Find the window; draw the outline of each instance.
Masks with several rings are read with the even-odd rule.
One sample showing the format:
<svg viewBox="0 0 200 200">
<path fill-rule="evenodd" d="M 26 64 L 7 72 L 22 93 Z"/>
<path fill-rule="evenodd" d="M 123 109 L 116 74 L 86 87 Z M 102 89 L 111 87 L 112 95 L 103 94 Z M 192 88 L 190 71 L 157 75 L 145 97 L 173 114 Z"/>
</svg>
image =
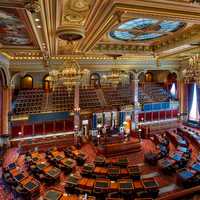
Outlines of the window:
<svg viewBox="0 0 200 200">
<path fill-rule="evenodd" d="M 189 120 L 199 122 L 199 111 L 197 99 L 197 89 L 196 84 L 194 84 L 193 91 L 192 103 L 191 108 L 189 114 Z"/>
<path fill-rule="evenodd" d="M 29 75 L 25 75 L 21 80 L 21 89 L 32 89 L 33 87 L 33 78 Z"/>
<path fill-rule="evenodd" d="M 172 83 L 172 85 L 170 91 L 171 96 L 174 98 L 176 97 L 176 88 L 175 83 Z"/>
</svg>

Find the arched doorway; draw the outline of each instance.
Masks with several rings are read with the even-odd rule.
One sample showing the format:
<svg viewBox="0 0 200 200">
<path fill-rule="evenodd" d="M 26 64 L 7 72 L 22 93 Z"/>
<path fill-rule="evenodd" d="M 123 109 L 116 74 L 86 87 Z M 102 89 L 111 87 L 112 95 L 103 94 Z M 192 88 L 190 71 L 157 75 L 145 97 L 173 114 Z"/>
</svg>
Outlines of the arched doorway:
<svg viewBox="0 0 200 200">
<path fill-rule="evenodd" d="M 170 90 L 173 83 L 175 83 L 176 86 L 177 82 L 177 77 L 176 73 L 172 72 L 174 73 L 169 73 L 167 77 L 167 84 L 166 82 L 167 86 L 167 90 L 169 91 Z"/>
<path fill-rule="evenodd" d="M 21 78 L 21 82 L 20 86 L 21 84 L 20 88 L 23 89 L 32 89 L 33 87 L 33 80 L 32 76 L 28 75 L 25 75 L 25 76 Z"/>
<path fill-rule="evenodd" d="M 8 115 L 4 112 L 5 107 L 4 109 L 4 88 L 5 88 L 7 84 L 7 80 L 6 75 L 4 70 L 0 68 L 0 135 L 3 134 L 3 124 L 4 120 L 7 120 L 7 116 L 4 115 Z"/>
<path fill-rule="evenodd" d="M 3 122 L 3 74 L 1 70 L 0 71 L 0 133 L 2 133 L 2 130 L 3 126 L 2 128 Z"/>
<path fill-rule="evenodd" d="M 98 73 L 94 73 L 90 75 L 90 86 L 97 88 L 101 87 L 100 86 L 100 75 Z"/>
<path fill-rule="evenodd" d="M 151 72 L 147 72 L 145 75 L 145 82 L 152 82 L 153 80 L 153 74 Z"/>
<path fill-rule="evenodd" d="M 47 92 L 51 91 L 52 87 L 50 79 L 50 76 L 49 75 L 45 75 L 43 79 L 43 89 Z"/>
</svg>

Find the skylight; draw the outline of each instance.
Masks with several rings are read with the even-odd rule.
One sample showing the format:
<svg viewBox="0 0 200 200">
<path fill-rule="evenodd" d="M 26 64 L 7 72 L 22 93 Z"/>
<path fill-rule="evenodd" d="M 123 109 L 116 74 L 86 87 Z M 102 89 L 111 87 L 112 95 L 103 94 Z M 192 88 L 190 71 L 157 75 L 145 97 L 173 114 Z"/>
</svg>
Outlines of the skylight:
<svg viewBox="0 0 200 200">
<path fill-rule="evenodd" d="M 155 19 L 141 18 L 137 18 L 139 19 L 133 19 L 123 23 L 114 28 L 110 33 L 110 36 L 114 39 L 126 41 L 128 40 L 137 41 L 141 41 L 154 39 L 166 35 L 171 32 L 174 32 L 185 26 L 185 23 L 178 21 L 168 21 L 166 20 L 162 21 Z"/>
</svg>

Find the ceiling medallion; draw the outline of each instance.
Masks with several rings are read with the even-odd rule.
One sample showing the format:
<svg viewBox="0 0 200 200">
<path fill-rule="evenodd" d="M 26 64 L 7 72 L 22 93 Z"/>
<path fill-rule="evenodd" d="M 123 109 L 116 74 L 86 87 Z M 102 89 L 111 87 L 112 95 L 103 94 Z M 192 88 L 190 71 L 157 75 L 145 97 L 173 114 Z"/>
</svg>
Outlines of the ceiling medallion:
<svg viewBox="0 0 200 200">
<path fill-rule="evenodd" d="M 31 12 L 32 13 L 36 13 L 40 11 L 41 7 L 40 6 L 40 2 L 39 4 L 38 0 L 26 0 L 25 3 L 25 8 Z"/>
<path fill-rule="evenodd" d="M 83 21 L 83 16 L 80 14 L 70 11 L 66 11 L 63 17 L 64 21 L 63 19 L 64 23 L 70 23 L 68 22 L 74 23 L 78 23 L 82 21 Z"/>
<path fill-rule="evenodd" d="M 69 42 L 74 41 L 76 41 L 82 39 L 85 35 L 85 31 L 83 26 L 79 24 L 67 24 L 63 26 L 61 26 L 59 27 L 56 32 L 58 37 L 62 40 L 69 41 Z"/>
<path fill-rule="evenodd" d="M 84 12 L 88 10 L 89 10 L 89 4 L 88 0 L 71 0 L 70 7 L 70 9 L 78 12 Z"/>
</svg>

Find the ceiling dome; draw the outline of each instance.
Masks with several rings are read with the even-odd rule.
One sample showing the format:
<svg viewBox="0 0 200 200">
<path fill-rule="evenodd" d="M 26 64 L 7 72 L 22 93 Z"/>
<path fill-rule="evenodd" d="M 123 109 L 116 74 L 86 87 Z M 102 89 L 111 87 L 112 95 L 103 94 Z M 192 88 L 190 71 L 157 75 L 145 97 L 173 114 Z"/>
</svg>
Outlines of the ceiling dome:
<svg viewBox="0 0 200 200">
<path fill-rule="evenodd" d="M 167 35 L 180 29 L 186 25 L 185 23 L 178 21 L 171 21 L 163 20 L 163 21 L 155 19 L 141 18 L 137 18 L 139 19 L 133 19 L 123 23 L 117 26 L 109 33 L 112 38 L 114 39 L 126 41 L 142 41 L 154 39 Z"/>
</svg>

